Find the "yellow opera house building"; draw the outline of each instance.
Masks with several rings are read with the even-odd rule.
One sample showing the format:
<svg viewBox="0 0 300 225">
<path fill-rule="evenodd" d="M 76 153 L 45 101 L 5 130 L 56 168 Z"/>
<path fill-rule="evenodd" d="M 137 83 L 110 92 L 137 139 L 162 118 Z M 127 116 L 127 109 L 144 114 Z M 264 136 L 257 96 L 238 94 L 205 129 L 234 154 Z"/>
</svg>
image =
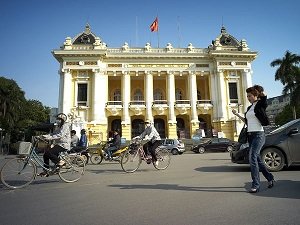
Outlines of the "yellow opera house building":
<svg viewBox="0 0 300 225">
<path fill-rule="evenodd" d="M 146 43 L 144 47 L 132 47 L 125 43 L 122 47 L 116 48 L 107 47 L 100 37 L 95 35 L 87 23 L 84 31 L 72 38 L 68 36 L 60 48 L 51 52 L 60 64 L 59 75 L 60 75 L 58 111 L 68 115 L 73 126 L 88 129 L 90 143 L 98 143 L 102 140 L 106 140 L 111 130 L 120 129 L 123 138 L 130 139 L 143 131 L 144 127 L 143 122 L 147 119 L 153 122 L 162 138 L 190 138 L 194 135 L 210 136 L 214 134 L 234 140 L 243 124 L 231 113 L 232 108 L 244 113 L 249 104 L 244 90 L 252 85 L 252 74 L 251 63 L 257 57 L 257 52 L 250 51 L 245 40 L 238 40 L 230 34 L 222 26 L 220 35 L 206 48 L 196 48 L 191 43 L 185 48 L 175 48 L 169 43 L 163 48 L 153 48 L 150 43 Z"/>
</svg>

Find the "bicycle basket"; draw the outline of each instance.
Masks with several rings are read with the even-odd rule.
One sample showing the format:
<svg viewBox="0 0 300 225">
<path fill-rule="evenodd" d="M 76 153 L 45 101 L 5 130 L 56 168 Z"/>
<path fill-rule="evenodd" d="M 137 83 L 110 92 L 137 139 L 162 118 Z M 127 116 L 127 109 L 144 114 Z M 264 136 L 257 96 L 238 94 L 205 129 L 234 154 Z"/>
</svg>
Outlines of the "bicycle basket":
<svg viewBox="0 0 300 225">
<path fill-rule="evenodd" d="M 18 150 L 18 154 L 21 155 L 28 155 L 30 152 L 32 145 L 32 143 L 30 142 L 19 142 Z"/>
</svg>

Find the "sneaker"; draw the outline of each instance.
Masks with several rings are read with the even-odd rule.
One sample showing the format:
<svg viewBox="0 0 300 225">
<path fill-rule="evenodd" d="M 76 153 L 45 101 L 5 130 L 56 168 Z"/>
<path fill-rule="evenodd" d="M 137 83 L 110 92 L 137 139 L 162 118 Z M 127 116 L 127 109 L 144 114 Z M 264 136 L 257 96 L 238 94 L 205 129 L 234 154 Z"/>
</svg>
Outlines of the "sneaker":
<svg viewBox="0 0 300 225">
<path fill-rule="evenodd" d="M 158 165 L 158 161 L 155 161 L 154 163 L 157 168 Z"/>
<path fill-rule="evenodd" d="M 57 165 L 60 167 L 64 166 L 66 163 L 66 162 L 62 160 L 61 159 Z"/>
</svg>

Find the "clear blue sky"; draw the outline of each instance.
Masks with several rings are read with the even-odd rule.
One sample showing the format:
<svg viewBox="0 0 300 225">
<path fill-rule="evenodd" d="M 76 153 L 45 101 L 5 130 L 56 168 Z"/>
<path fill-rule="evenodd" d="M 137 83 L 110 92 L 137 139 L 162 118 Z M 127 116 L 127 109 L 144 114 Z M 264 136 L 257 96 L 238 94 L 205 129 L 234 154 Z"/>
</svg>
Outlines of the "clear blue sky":
<svg viewBox="0 0 300 225">
<path fill-rule="evenodd" d="M 156 33 L 150 33 L 149 26 L 158 14 L 159 20 L 159 33 L 160 47 L 165 47 L 169 41 L 175 47 L 186 47 L 190 43 L 199 48 L 206 48 L 220 33 L 223 17 L 223 23 L 229 33 L 238 39 L 246 39 L 251 50 L 260 53 L 252 65 L 253 73 L 253 82 L 264 86 L 269 97 L 280 96 L 283 87 L 280 82 L 274 80 L 275 68 L 270 68 L 270 62 L 277 58 L 282 58 L 287 50 L 300 55 L 300 46 L 299 42 L 300 32 L 300 1 L 294 0 L 255 0 L 249 1 L 233 0 L 229 1 L 169 0 L 134 0 L 130 1 L 112 0 L 103 1 L 91 0 L 0 0 L 0 35 L 1 39 L 0 62 L 0 75 L 15 80 L 26 94 L 26 98 L 40 100 L 45 106 L 56 107 L 58 103 L 58 94 L 59 78 L 58 74 L 59 64 L 52 55 L 51 51 L 60 47 L 67 36 L 73 37 L 84 30 L 85 24 L 89 23 L 93 32 L 98 36 L 110 47 L 121 47 L 126 41 L 131 46 L 143 47 L 147 42 L 152 41 L 152 46 L 157 45 Z"/>
</svg>

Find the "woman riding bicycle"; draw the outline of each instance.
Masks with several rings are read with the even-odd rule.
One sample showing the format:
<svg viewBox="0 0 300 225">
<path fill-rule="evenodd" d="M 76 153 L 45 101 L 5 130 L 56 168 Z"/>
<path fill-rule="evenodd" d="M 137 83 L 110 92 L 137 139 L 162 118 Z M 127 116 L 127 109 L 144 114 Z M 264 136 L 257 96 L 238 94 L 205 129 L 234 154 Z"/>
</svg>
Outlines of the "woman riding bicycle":
<svg viewBox="0 0 300 225">
<path fill-rule="evenodd" d="M 147 138 L 145 139 L 149 140 L 143 147 L 144 150 L 146 155 L 147 155 L 147 150 L 149 151 L 155 164 L 158 164 L 157 159 L 155 152 L 155 150 L 160 144 L 160 140 L 161 140 L 160 136 L 155 127 L 151 124 L 150 120 L 146 120 L 145 123 L 145 129 L 143 133 L 136 137 L 143 139 L 147 136 Z"/>
<path fill-rule="evenodd" d="M 67 117 L 65 114 L 61 113 L 57 115 L 56 119 L 56 123 L 58 127 L 53 133 L 47 135 L 43 135 L 43 138 L 48 141 L 54 141 L 53 145 L 45 150 L 43 157 L 44 161 L 44 166 L 49 169 L 49 161 L 50 159 L 53 163 L 59 167 L 62 166 L 65 162 L 61 160 L 59 160 L 59 153 L 70 149 L 71 138 L 70 135 L 70 126 L 66 123 Z M 42 176 L 48 176 L 48 172 L 44 171 L 38 175 Z"/>
</svg>

